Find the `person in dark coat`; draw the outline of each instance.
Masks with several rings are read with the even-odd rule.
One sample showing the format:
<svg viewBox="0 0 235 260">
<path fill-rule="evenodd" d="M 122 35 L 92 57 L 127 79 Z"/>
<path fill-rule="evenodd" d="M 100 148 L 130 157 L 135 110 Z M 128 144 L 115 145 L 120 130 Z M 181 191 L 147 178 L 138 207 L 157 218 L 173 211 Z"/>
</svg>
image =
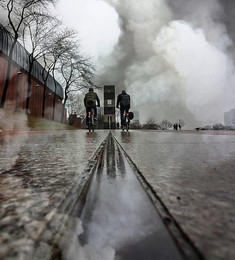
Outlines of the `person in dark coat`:
<svg viewBox="0 0 235 260">
<path fill-rule="evenodd" d="M 98 120 L 96 119 L 97 115 L 97 107 L 100 107 L 100 101 L 98 95 L 95 93 L 93 88 L 89 88 L 89 92 L 87 93 L 86 94 L 84 98 L 84 104 L 86 108 L 86 122 L 88 125 L 88 112 L 89 112 L 92 110 L 90 109 L 94 109 L 94 120 Z M 96 103 L 97 101 L 97 105 L 96 107 Z"/>
<path fill-rule="evenodd" d="M 125 119 L 124 114 L 129 112 L 130 106 L 130 95 L 127 94 L 125 90 L 122 90 L 122 93 L 118 95 L 117 100 L 117 104 L 116 106 L 118 109 L 120 104 L 120 111 L 121 125 L 122 129 L 125 125 Z"/>
</svg>

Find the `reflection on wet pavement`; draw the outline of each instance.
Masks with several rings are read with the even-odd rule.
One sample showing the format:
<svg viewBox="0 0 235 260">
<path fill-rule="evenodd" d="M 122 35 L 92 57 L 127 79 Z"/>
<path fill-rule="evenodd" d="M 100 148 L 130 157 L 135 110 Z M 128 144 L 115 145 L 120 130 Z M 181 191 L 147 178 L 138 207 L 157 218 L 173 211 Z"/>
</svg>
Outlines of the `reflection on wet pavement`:
<svg viewBox="0 0 235 260">
<path fill-rule="evenodd" d="M 235 238 L 235 177 L 234 173 L 235 165 L 235 135 L 220 135 L 200 134 L 148 131 L 129 131 L 128 136 L 118 131 L 113 131 L 114 135 L 126 151 L 148 182 L 159 196 L 183 229 L 207 259 L 235 259 L 235 252 L 234 248 Z"/>
<path fill-rule="evenodd" d="M 97 234 L 103 230 L 94 225 L 88 233 L 84 232 L 87 228 L 78 216 L 62 211 L 63 202 L 74 185 L 79 190 L 80 184 L 85 182 L 89 174 L 89 167 L 95 162 L 91 158 L 107 135 L 109 131 L 99 131 L 89 134 L 85 131 L 68 131 L 50 133 L 41 135 L 19 136 L 0 138 L 0 259 L 60 259 L 65 256 L 69 259 L 77 259 L 75 253 L 88 252 L 92 255 L 97 251 L 90 242 L 96 243 L 97 237 L 88 235 L 97 230 Z M 235 200 L 234 174 L 235 162 L 235 136 L 199 134 L 147 131 L 131 131 L 127 133 L 112 131 L 138 168 L 177 221 L 180 226 L 206 259 L 235 259 L 235 212 L 234 208 Z M 97 222 L 101 221 L 98 216 L 104 217 L 106 223 L 114 223 L 114 229 L 104 226 L 106 236 L 103 241 L 110 240 L 110 246 L 106 246 L 102 252 L 98 251 L 101 260 L 113 258 L 117 255 L 132 258 L 128 254 L 137 244 L 140 249 L 143 243 L 137 243 L 134 224 L 146 223 L 148 233 L 143 233 L 141 228 L 137 231 L 150 243 L 152 239 L 150 215 L 145 219 L 135 217 L 142 216 L 142 212 L 134 217 L 130 214 L 131 221 L 123 221 L 122 217 L 115 222 L 116 215 L 121 208 L 129 214 L 141 200 L 132 184 L 136 181 L 129 172 L 128 164 L 124 163 L 122 154 L 115 148 L 114 156 L 111 142 L 105 157 L 104 172 L 96 175 L 93 191 L 101 191 L 100 196 L 91 195 L 91 199 L 96 205 L 102 204 L 102 199 L 106 200 L 109 194 L 115 193 L 110 218 L 104 213 L 107 208 L 92 216 Z M 130 240 L 128 250 L 124 247 L 118 234 L 124 235 L 126 240 Z M 130 193 L 124 191 L 127 182 L 130 187 Z M 127 203 L 132 196 L 135 203 Z M 112 247 L 116 241 L 120 248 Z M 103 246 L 104 242 L 97 241 L 99 246 Z M 119 223 L 123 224 L 124 229 L 119 227 Z M 82 244 L 77 243 L 80 236 Z M 115 238 L 108 239 L 113 233 Z M 34 242 L 37 241 L 36 252 Z M 76 192 L 71 194 L 76 198 Z M 122 200 L 124 205 L 119 205 Z M 130 234 L 131 238 L 126 233 Z"/>
<path fill-rule="evenodd" d="M 131 260 L 146 259 L 144 260 L 157 259 L 182 259 L 152 204 L 143 189 L 130 166 L 127 162 L 114 142 L 114 139 L 110 137 L 106 145 L 106 149 L 104 155 L 103 168 L 98 170 L 91 185 L 88 195 L 87 201 L 81 217 L 82 224 L 84 231 L 79 237 L 79 250 L 74 251 L 72 259 L 77 259 L 81 260 L 88 259 L 92 260 L 101 259 L 106 259 L 110 260 L 114 259 Z M 71 258 L 71 250 L 69 250 Z"/>
<path fill-rule="evenodd" d="M 108 131 L 100 131 L 88 137 L 86 131 L 59 131 L 50 134 L 8 137 L 0 138 L 0 198 L 0 259 L 33 259 L 31 254 L 34 249 L 35 242 L 45 230 L 46 224 L 54 218 L 58 220 L 54 222 L 54 226 L 60 220 L 62 215 L 57 210 L 71 188 L 76 183 L 80 183 L 84 176 L 83 170 L 94 153 L 107 135 Z M 43 243 L 43 248 L 50 248 L 47 243 Z"/>
</svg>

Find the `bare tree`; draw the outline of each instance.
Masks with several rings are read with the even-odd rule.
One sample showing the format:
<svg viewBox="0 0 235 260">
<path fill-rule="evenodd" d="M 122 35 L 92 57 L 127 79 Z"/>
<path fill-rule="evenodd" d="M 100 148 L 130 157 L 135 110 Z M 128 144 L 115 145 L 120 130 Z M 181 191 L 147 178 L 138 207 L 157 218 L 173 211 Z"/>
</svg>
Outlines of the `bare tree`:
<svg viewBox="0 0 235 260">
<path fill-rule="evenodd" d="M 49 38 L 49 43 L 47 42 L 45 46 L 45 49 L 47 49 L 49 55 L 44 55 L 44 63 L 48 68 L 47 74 L 44 75 L 48 77 L 49 72 L 52 72 L 52 74 L 54 81 L 54 86 L 55 88 L 53 100 L 53 107 L 52 120 L 54 120 L 55 108 L 55 104 L 57 91 L 57 87 L 56 72 L 58 71 L 57 64 L 62 57 L 65 56 L 73 50 L 74 46 L 77 46 L 76 42 L 73 41 L 73 37 L 74 39 L 76 35 L 75 31 L 68 28 L 63 29 L 53 27 L 57 32 L 54 33 L 52 38 L 50 40 Z M 44 84 L 43 105 L 43 112 L 42 114 L 44 118 L 45 105 L 46 91 L 46 84 Z M 48 62 L 48 57 L 50 57 L 50 62 Z"/>
<path fill-rule="evenodd" d="M 213 125 L 213 130 L 224 130 L 225 127 L 223 127 L 225 126 L 220 123 L 217 123 Z"/>
<path fill-rule="evenodd" d="M 31 94 L 31 82 L 32 72 L 35 62 L 46 55 L 51 49 L 53 45 L 53 41 L 48 41 L 48 39 L 51 39 L 51 35 L 55 35 L 56 31 L 61 24 L 61 22 L 54 17 L 47 13 L 36 13 L 32 15 L 31 14 L 30 19 L 28 19 L 24 22 L 25 26 L 23 32 L 23 42 L 25 49 L 30 48 L 28 59 L 29 68 L 28 69 L 28 84 L 26 101 L 26 105 L 25 112 L 28 113 L 29 105 L 29 101 Z M 27 45 L 26 43 L 27 40 Z"/>
<path fill-rule="evenodd" d="M 144 123 L 143 128 L 148 129 L 159 129 L 159 125 L 157 124 L 153 118 L 149 118 L 145 124 Z"/>
<path fill-rule="evenodd" d="M 77 53 L 78 46 L 77 45 L 75 49 L 74 47 L 70 52 L 65 55 L 63 55 L 63 57 L 60 61 L 59 68 L 59 72 L 61 73 L 64 83 L 64 96 L 65 94 L 63 105 L 62 113 L 61 118 L 61 122 L 63 122 L 66 103 L 68 99 L 69 94 L 72 92 L 77 92 L 82 90 L 83 89 L 88 88 L 91 86 L 97 86 L 93 83 L 92 79 L 94 74 L 94 69 L 92 63 L 91 63 L 89 58 L 85 58 L 81 56 L 81 55 Z"/>
<path fill-rule="evenodd" d="M 8 63 L 5 83 L 4 86 L 0 105 L 3 109 L 5 103 L 7 91 L 8 89 L 11 69 L 12 59 L 14 49 L 19 38 L 21 36 L 22 30 L 25 25 L 25 21 L 40 10 L 46 10 L 49 4 L 55 4 L 57 0 L 1 0 L 0 5 L 3 10 L 6 14 L 7 19 L 0 20 L 6 28 L 10 33 L 11 37 L 9 41 L 9 48 Z"/>
<path fill-rule="evenodd" d="M 70 93 L 69 93 L 67 102 L 68 114 L 77 114 L 79 117 L 84 118 L 85 118 L 86 115 L 86 111 L 84 105 L 84 101 L 83 103 L 84 96 L 82 92 L 78 93 L 74 93 L 72 92 Z"/>
<path fill-rule="evenodd" d="M 171 127 L 172 127 L 173 124 L 169 121 L 165 119 L 166 120 L 163 120 L 160 124 L 161 129 L 163 130 L 167 130 Z"/>
<path fill-rule="evenodd" d="M 43 81 L 43 89 L 44 87 L 43 93 L 42 116 L 43 119 L 45 115 L 45 105 L 46 97 L 47 81 L 49 76 L 51 72 L 54 67 L 54 60 L 53 62 L 51 58 L 49 58 L 49 55 L 43 54 L 43 69 L 41 74 Z"/>
<path fill-rule="evenodd" d="M 142 127 L 142 125 L 137 121 L 135 121 L 130 124 L 130 125 L 132 129 L 141 129 Z"/>
</svg>

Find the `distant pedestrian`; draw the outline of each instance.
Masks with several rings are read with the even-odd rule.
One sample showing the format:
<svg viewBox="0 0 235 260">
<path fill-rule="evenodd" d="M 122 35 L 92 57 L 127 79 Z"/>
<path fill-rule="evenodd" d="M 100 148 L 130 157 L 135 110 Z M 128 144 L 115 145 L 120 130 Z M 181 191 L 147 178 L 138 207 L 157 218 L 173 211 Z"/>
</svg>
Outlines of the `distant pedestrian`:
<svg viewBox="0 0 235 260">
<path fill-rule="evenodd" d="M 181 124 L 177 125 L 179 126 L 179 130 L 181 130 Z"/>
<path fill-rule="evenodd" d="M 178 124 L 176 122 L 175 127 L 176 132 L 178 129 Z"/>
<path fill-rule="evenodd" d="M 118 130 L 120 125 L 118 121 L 117 123 L 117 128 Z"/>
</svg>

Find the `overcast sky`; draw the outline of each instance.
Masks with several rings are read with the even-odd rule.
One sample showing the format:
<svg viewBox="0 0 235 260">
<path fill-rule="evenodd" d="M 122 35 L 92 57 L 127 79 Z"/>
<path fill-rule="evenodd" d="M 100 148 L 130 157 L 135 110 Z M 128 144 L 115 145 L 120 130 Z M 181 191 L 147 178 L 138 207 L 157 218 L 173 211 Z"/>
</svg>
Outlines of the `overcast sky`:
<svg viewBox="0 0 235 260">
<path fill-rule="evenodd" d="M 60 0 L 57 6 L 57 10 L 66 25 L 68 25 L 76 30 L 79 34 L 79 38 L 82 49 L 89 55 L 95 59 L 95 62 L 99 58 L 109 55 L 116 43 L 117 44 L 120 33 L 118 15 L 114 8 L 102 1 L 98 0 Z"/>
<path fill-rule="evenodd" d="M 79 33 L 81 46 L 88 55 L 93 56 L 97 66 L 97 83 L 102 84 L 115 84 L 118 93 L 124 87 L 132 96 L 132 108 L 139 111 L 142 123 L 151 118 L 158 122 L 164 119 L 175 121 L 182 119 L 191 127 L 208 124 L 223 123 L 223 113 L 235 107 L 234 89 L 235 83 L 234 52 L 234 15 L 235 1 L 229 0 L 224 1 L 220 0 L 127 0 L 60 0 L 56 8 L 63 18 L 64 23 L 76 29 Z"/>
</svg>

